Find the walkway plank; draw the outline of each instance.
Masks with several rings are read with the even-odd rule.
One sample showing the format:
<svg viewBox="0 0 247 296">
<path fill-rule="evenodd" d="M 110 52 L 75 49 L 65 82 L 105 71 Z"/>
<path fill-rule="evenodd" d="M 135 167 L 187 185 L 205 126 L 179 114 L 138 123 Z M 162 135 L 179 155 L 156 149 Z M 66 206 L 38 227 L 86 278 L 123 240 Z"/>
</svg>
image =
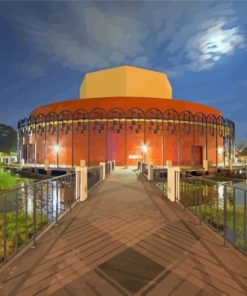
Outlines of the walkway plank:
<svg viewBox="0 0 247 296">
<path fill-rule="evenodd" d="M 9 266 L 0 276 L 0 296 L 57 295 L 61 296 L 73 295 L 88 296 L 103 295 L 107 296 L 130 295 L 151 295 L 163 296 L 194 295 L 198 296 L 215 295 L 237 295 L 242 296 L 247 295 L 247 262 L 229 248 L 223 249 L 221 240 L 200 224 L 178 204 L 171 203 L 163 197 L 161 192 L 151 183 L 133 169 L 118 168 L 102 183 L 92 191 L 86 201 L 77 205 L 38 241 L 38 248 L 30 249 Z"/>
</svg>

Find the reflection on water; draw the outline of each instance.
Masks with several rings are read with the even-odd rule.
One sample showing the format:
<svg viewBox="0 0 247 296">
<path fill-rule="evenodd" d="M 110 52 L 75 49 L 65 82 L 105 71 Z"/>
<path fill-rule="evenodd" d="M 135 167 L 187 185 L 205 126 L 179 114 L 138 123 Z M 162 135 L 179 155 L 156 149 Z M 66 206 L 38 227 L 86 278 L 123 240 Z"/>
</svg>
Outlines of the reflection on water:
<svg viewBox="0 0 247 296">
<path fill-rule="evenodd" d="M 239 184 L 219 183 L 215 183 L 205 180 L 196 178 L 192 179 L 187 179 L 181 180 L 180 187 L 180 201 L 194 213 L 199 216 L 204 221 L 215 229 L 223 234 L 224 230 L 227 239 L 240 248 L 247 252 L 246 246 L 247 242 L 246 232 L 247 226 L 247 215 L 246 217 L 247 209 L 246 207 L 247 203 L 247 186 L 246 182 Z"/>
<path fill-rule="evenodd" d="M 75 200 L 75 183 L 76 177 L 75 173 L 70 174 L 47 180 L 34 183 L 23 184 L 23 186 L 11 191 L 0 192 L 0 263 L 9 256 L 14 254 L 25 243 L 32 238 L 36 237 L 37 233 L 53 221 L 58 218 L 61 213 L 70 207 Z"/>
<path fill-rule="evenodd" d="M 52 221 L 56 217 L 58 217 L 60 213 L 67 209 L 74 200 L 74 179 L 71 185 L 71 180 L 61 179 L 62 180 L 57 179 L 53 180 L 48 180 L 23 186 L 15 190 L 9 191 L 4 194 L 0 192 L 0 212 L 5 209 L 10 212 L 14 212 L 22 210 L 28 214 L 33 216 L 33 210 L 36 205 L 36 214 L 45 215 L 47 216 L 48 220 Z M 6 202 L 4 205 L 4 197 L 6 193 Z"/>
</svg>

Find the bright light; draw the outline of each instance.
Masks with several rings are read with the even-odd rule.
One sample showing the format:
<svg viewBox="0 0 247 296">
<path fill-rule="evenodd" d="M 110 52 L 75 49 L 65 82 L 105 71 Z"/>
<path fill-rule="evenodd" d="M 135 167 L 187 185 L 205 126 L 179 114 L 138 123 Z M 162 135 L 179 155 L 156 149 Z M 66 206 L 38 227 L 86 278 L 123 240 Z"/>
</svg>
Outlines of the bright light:
<svg viewBox="0 0 247 296">
<path fill-rule="evenodd" d="M 143 152 L 146 153 L 147 151 L 147 145 L 144 145 L 144 143 L 141 147 Z"/>
<path fill-rule="evenodd" d="M 57 154 L 58 153 L 60 149 L 59 145 L 54 145 L 54 150 Z"/>
<path fill-rule="evenodd" d="M 223 147 L 219 147 L 218 149 L 218 153 L 221 154 L 223 153 Z"/>
</svg>

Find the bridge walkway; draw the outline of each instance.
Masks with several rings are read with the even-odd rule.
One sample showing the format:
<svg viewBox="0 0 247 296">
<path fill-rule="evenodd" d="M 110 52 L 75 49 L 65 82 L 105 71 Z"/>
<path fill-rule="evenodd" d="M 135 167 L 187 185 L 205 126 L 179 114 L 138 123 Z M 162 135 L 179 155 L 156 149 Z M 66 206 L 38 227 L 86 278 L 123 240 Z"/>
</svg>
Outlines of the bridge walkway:
<svg viewBox="0 0 247 296">
<path fill-rule="evenodd" d="M 38 242 L 38 247 L 34 249 L 29 249 L 7 268 L 0 276 L 0 295 L 26 296 L 31 295 L 55 295 L 59 296 L 72 295 L 88 296 L 101 295 L 107 296 L 130 295 L 155 295 L 160 296 L 171 295 L 175 296 L 182 295 L 196 296 L 215 295 L 223 295 L 240 296 L 247 295 L 247 261 L 240 257 L 230 248 L 223 248 L 221 239 L 199 223 L 195 218 L 184 210 L 180 205 L 169 202 L 155 186 L 133 169 L 116 168 L 110 176 L 90 193 L 86 201 L 78 204 L 41 238 Z"/>
</svg>

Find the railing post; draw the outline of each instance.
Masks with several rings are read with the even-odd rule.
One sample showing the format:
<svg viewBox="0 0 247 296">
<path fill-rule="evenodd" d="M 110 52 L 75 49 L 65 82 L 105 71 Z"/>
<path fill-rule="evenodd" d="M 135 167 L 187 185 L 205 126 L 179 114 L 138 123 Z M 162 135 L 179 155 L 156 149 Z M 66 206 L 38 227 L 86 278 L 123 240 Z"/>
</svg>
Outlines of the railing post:
<svg viewBox="0 0 247 296">
<path fill-rule="evenodd" d="M 56 182 L 56 215 L 55 220 L 57 225 L 58 217 L 58 182 L 59 182 L 57 178 L 55 182 Z"/>
<path fill-rule="evenodd" d="M 33 189 L 33 248 L 36 248 L 36 208 L 37 210 L 36 205 L 36 187 L 34 184 Z"/>
<path fill-rule="evenodd" d="M 246 252 L 247 250 L 247 228 L 246 230 L 247 226 L 247 193 L 246 195 L 247 191 L 245 189 L 244 194 L 244 213 L 243 217 L 244 221 L 243 221 L 244 223 L 243 224 L 244 232 L 243 230 L 244 240 L 244 248 Z"/>
<path fill-rule="evenodd" d="M 227 199 L 226 188 L 224 185 L 224 246 L 226 249 L 227 230 Z"/>
<path fill-rule="evenodd" d="M 87 199 L 87 166 L 82 167 L 78 166 L 75 167 L 76 177 L 76 192 L 79 192 L 80 201 L 83 201 Z M 76 173 L 79 172 L 81 173 Z"/>
<path fill-rule="evenodd" d="M 166 165 L 169 169 L 169 167 L 172 167 L 172 160 L 168 160 L 166 161 Z"/>
<path fill-rule="evenodd" d="M 208 172 L 208 160 L 203 160 L 203 165 L 204 173 L 207 174 Z"/>
<path fill-rule="evenodd" d="M 103 168 L 102 180 L 105 180 L 105 168 L 107 164 L 108 163 L 102 162 L 100 162 L 100 166 L 104 167 Z"/>
<path fill-rule="evenodd" d="M 44 169 L 47 171 L 49 167 L 49 160 L 47 159 L 45 159 L 44 165 Z"/>
<path fill-rule="evenodd" d="M 15 253 L 17 253 L 18 249 L 18 234 L 19 218 L 19 201 L 18 194 L 18 190 L 17 188 L 15 197 L 16 207 L 16 215 L 15 219 L 16 217 L 15 226 Z"/>
<path fill-rule="evenodd" d="M 111 161 L 108 161 L 107 164 L 109 168 L 109 173 L 108 171 L 109 175 L 112 171 L 112 168 Z"/>
<path fill-rule="evenodd" d="M 180 167 L 168 167 L 168 178 L 167 183 L 168 181 L 168 186 L 167 195 L 169 200 L 174 201 L 179 200 L 180 198 Z"/>
<path fill-rule="evenodd" d="M 4 239 L 3 246 L 4 250 L 3 255 L 5 261 L 7 258 L 7 217 L 6 213 L 7 209 L 6 203 L 7 205 L 7 194 L 5 191 L 4 196 L 4 206 L 3 221 L 4 225 L 3 226 L 4 236 L 3 241 Z"/>
<path fill-rule="evenodd" d="M 148 179 L 149 181 L 153 181 L 153 165 L 150 163 L 148 163 Z"/>
</svg>

